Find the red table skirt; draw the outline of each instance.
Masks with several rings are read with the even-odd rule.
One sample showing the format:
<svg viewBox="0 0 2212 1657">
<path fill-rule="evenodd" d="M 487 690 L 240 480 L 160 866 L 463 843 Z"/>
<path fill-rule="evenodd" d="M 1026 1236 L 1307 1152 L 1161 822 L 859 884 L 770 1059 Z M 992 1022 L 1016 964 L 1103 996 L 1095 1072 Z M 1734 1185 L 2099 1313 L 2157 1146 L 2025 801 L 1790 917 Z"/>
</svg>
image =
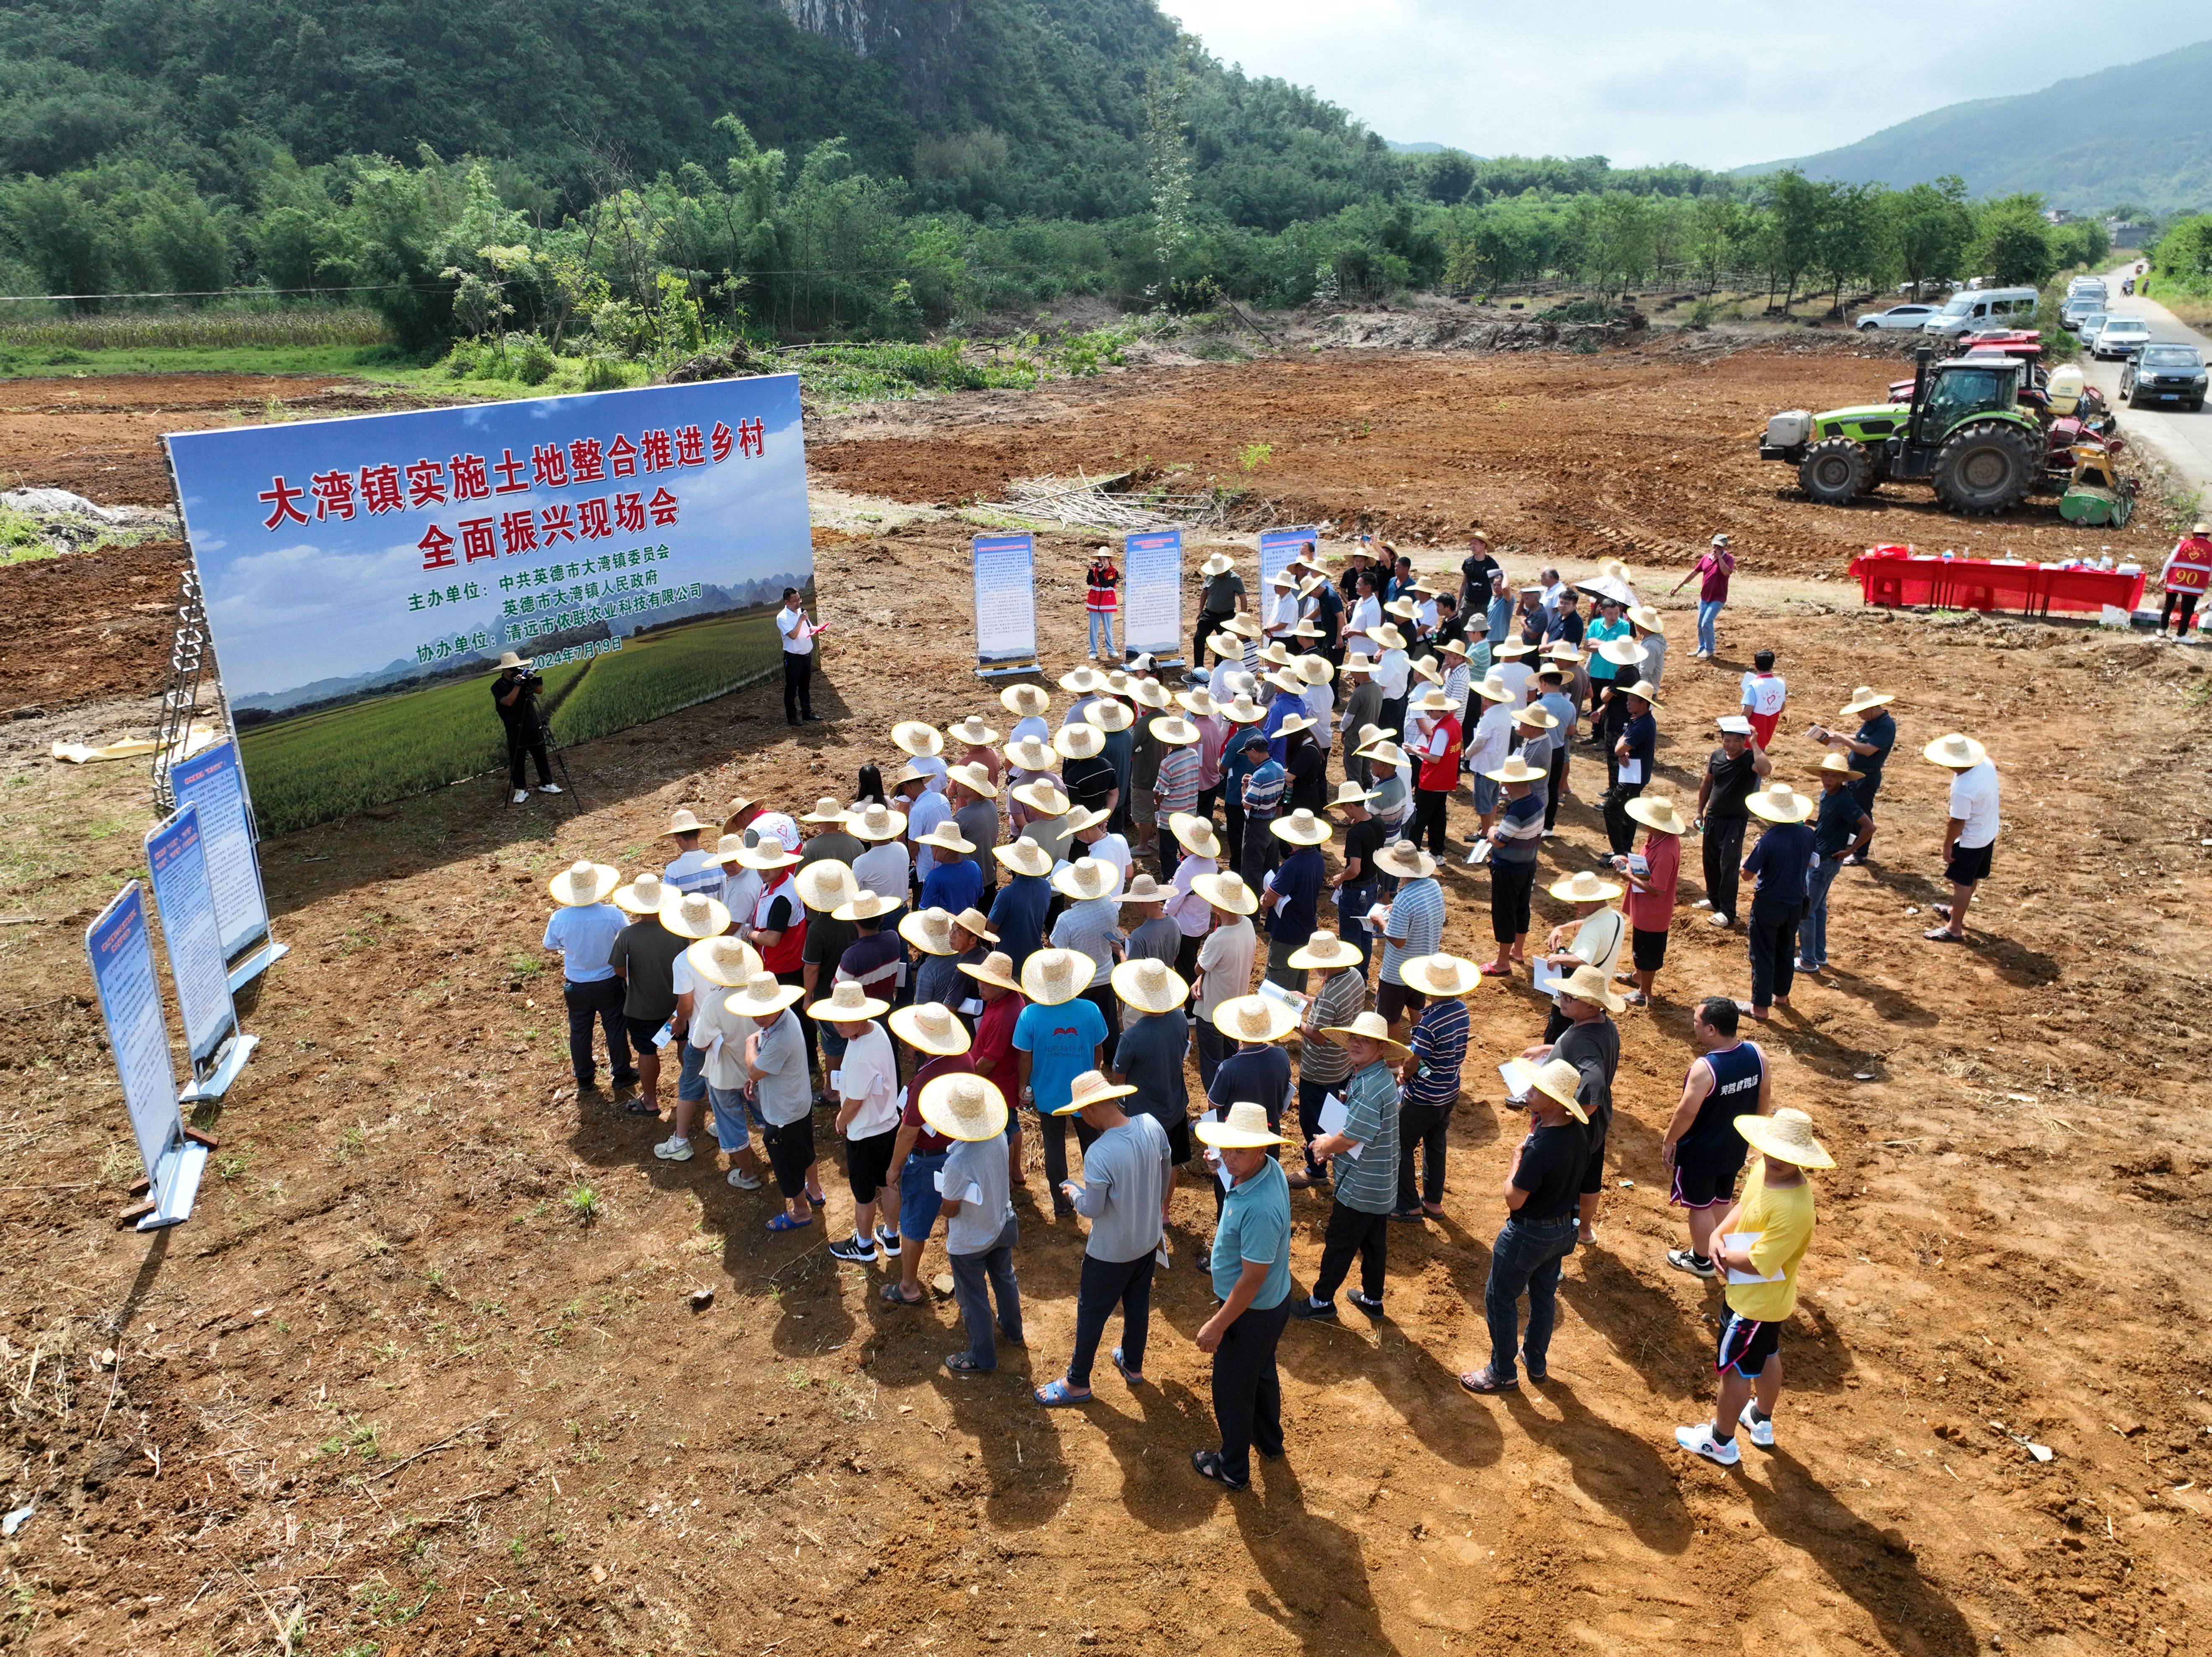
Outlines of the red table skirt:
<svg viewBox="0 0 2212 1657">
<path fill-rule="evenodd" d="M 2033 614 L 2065 610 L 2100 613 L 2106 604 L 2131 611 L 2141 603 L 2147 574 L 2004 562 L 1978 559 L 1941 559 L 1911 555 L 1903 549 L 1875 549 L 1854 560 L 1850 572 L 1860 580 L 1864 603 L 1886 606 L 1925 605 L 1941 608 L 1990 610 L 2002 607 Z"/>
</svg>

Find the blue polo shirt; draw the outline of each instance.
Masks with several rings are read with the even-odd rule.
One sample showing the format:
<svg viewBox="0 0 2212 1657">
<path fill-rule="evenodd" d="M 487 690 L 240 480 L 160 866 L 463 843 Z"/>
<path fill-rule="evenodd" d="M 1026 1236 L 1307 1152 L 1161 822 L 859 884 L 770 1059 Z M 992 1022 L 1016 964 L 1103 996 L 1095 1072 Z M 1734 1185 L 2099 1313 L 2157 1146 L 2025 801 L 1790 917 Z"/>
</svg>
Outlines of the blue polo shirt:
<svg viewBox="0 0 2212 1657">
<path fill-rule="evenodd" d="M 919 902 L 921 908 L 938 907 L 955 915 L 975 905 L 981 895 L 983 878 L 981 868 L 971 859 L 962 857 L 949 862 L 933 863 L 921 883 Z"/>
<path fill-rule="evenodd" d="M 1246 1261 L 1267 1263 L 1269 1272 L 1252 1304 L 1253 1309 L 1270 1310 L 1282 1304 L 1291 1290 L 1289 1256 L 1291 1216 L 1287 1182 L 1279 1162 L 1271 1153 L 1253 1176 L 1236 1182 L 1226 1193 L 1213 1241 L 1210 1267 L 1214 1293 L 1225 1302 L 1236 1288 Z"/>
<path fill-rule="evenodd" d="M 1011 1046 L 1031 1055 L 1030 1085 L 1038 1114 L 1048 1114 L 1070 1103 L 1074 1077 L 1097 1066 L 1097 1050 L 1108 1035 L 1105 1021 L 1097 1005 L 1086 997 L 1080 996 L 1054 1006 L 1033 1003 L 1024 1009 L 1015 1025 Z"/>
<path fill-rule="evenodd" d="M 1001 947 L 1009 956 L 1017 974 L 1028 958 L 1041 948 L 1045 919 L 1053 894 L 1047 876 L 1017 875 L 998 893 L 988 917 L 992 931 L 999 936 Z"/>
<path fill-rule="evenodd" d="M 1279 909 L 1269 909 L 1267 926 L 1271 938 L 1304 945 L 1311 937 L 1317 925 L 1317 900 L 1327 871 L 1318 847 L 1304 847 L 1291 850 L 1273 873 L 1273 893 L 1286 901 Z"/>
<path fill-rule="evenodd" d="M 1814 841 L 1814 831 L 1805 823 L 1776 824 L 1768 826 L 1744 864 L 1745 870 L 1756 875 L 1755 895 L 1783 904 L 1796 905 L 1804 903 Z"/>
</svg>

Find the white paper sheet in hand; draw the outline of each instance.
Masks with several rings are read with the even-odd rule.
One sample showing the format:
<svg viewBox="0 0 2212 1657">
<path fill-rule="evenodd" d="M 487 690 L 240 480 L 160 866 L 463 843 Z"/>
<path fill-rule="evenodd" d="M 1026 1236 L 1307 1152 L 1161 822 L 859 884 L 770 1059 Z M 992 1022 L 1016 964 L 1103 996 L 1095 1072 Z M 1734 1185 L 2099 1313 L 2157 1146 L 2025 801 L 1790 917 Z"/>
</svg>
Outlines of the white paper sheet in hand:
<svg viewBox="0 0 2212 1657">
<path fill-rule="evenodd" d="M 1322 1135 L 1333 1135 L 1341 1132 L 1347 1120 L 1348 1108 L 1340 1096 L 1331 1092 L 1325 1096 L 1316 1123 Z"/>
<path fill-rule="evenodd" d="M 962 1001 L 957 1010 L 961 1015 L 969 1017 L 980 1016 L 983 1010 L 984 1005 L 979 998 Z"/>
<path fill-rule="evenodd" d="M 1539 957 L 1532 960 L 1532 986 L 1538 994 L 1551 995 L 1557 993 L 1564 985 L 1565 975 L 1554 968 L 1542 958 Z"/>
<path fill-rule="evenodd" d="M 1214 1171 L 1216 1177 L 1224 1192 L 1230 1190 L 1233 1184 L 1232 1176 L 1224 1163 L 1216 1164 Z"/>
<path fill-rule="evenodd" d="M 1285 1005 L 1302 1014 L 1310 1003 L 1307 998 L 1264 978 L 1258 986 L 1257 993 Z"/>
<path fill-rule="evenodd" d="M 942 1196 L 944 1190 L 944 1173 L 941 1168 L 933 1173 L 933 1183 L 935 1190 Z"/>
<path fill-rule="evenodd" d="M 1528 1096 L 1522 1078 L 1516 1071 L 1513 1061 L 1506 1061 L 1497 1067 L 1507 1089 L 1508 1098 L 1516 1102 L 1525 1102 Z"/>
<path fill-rule="evenodd" d="M 1635 759 L 1619 761 L 1617 773 L 1619 781 L 1624 785 L 1635 785 L 1644 781 L 1643 761 Z"/>
<path fill-rule="evenodd" d="M 1725 1275 L 1729 1284 L 1745 1284 L 1782 1282 L 1786 1273 L 1778 1270 L 1770 1276 L 1762 1277 L 1755 1273 L 1743 1272 L 1730 1267 Z M 1763 1233 L 1740 1233 L 1725 1235 L 1723 1241 L 1728 1247 L 1748 1253 Z"/>
</svg>

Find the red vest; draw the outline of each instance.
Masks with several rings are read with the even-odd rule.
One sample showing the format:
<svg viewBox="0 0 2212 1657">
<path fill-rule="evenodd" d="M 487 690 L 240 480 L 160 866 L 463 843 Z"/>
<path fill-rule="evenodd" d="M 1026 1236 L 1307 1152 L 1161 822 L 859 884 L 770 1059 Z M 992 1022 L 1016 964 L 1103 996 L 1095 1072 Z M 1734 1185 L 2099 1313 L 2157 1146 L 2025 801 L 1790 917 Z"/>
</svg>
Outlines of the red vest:
<svg viewBox="0 0 2212 1657">
<path fill-rule="evenodd" d="M 757 904 L 751 923 L 757 926 L 763 926 L 770 907 L 778 895 L 787 899 L 792 917 L 776 944 L 759 950 L 764 969 L 780 975 L 800 970 L 807 923 L 806 913 L 796 890 L 795 881 L 788 876 L 764 891 Z"/>
<path fill-rule="evenodd" d="M 2172 555 L 2162 580 L 2166 590 L 2203 592 L 2212 586 L 2212 540 L 2193 536 L 2180 540 Z"/>
</svg>

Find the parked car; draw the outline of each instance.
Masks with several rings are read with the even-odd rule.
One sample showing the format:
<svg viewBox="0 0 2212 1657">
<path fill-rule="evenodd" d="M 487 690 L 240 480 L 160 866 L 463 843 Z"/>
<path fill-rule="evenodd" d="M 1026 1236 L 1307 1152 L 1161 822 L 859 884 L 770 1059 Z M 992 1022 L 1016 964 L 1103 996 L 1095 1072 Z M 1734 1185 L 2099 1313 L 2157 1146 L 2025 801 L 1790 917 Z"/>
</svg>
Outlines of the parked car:
<svg viewBox="0 0 2212 1657">
<path fill-rule="evenodd" d="M 2126 357 L 2151 342 L 2151 330 L 2148 323 L 2142 319 L 2125 316 L 2112 316 L 2100 328 L 2091 344 L 2092 355 L 2099 360 Z"/>
<path fill-rule="evenodd" d="M 1919 330 L 1929 319 L 1936 314 L 1937 307 L 1929 304 L 1908 303 L 1893 307 L 1884 311 L 1865 313 L 1856 319 L 1856 326 L 1861 330 Z"/>
<path fill-rule="evenodd" d="M 2106 300 L 2100 290 L 2094 294 L 2085 293 L 2071 295 L 2063 302 L 2060 313 L 2062 325 L 2069 329 L 2078 329 L 2083 319 L 2105 309 Z"/>
<path fill-rule="evenodd" d="M 2189 345 L 2154 343 L 2144 345 L 2122 368 L 2118 394 L 2132 406 L 2167 403 L 2178 404 L 2194 411 L 2203 409 L 2209 373 L 2200 349 Z"/>
<path fill-rule="evenodd" d="M 2077 328 L 2081 344 L 2086 348 L 2091 346 L 2097 333 L 2111 318 L 2111 313 L 2100 310 L 2091 313 L 2082 319 Z"/>
<path fill-rule="evenodd" d="M 2107 297 L 2108 291 L 2103 277 L 2085 276 L 2074 278 L 2069 286 L 2068 295 L 2070 299 L 2083 294 L 2091 294 L 2101 300 Z"/>
</svg>

